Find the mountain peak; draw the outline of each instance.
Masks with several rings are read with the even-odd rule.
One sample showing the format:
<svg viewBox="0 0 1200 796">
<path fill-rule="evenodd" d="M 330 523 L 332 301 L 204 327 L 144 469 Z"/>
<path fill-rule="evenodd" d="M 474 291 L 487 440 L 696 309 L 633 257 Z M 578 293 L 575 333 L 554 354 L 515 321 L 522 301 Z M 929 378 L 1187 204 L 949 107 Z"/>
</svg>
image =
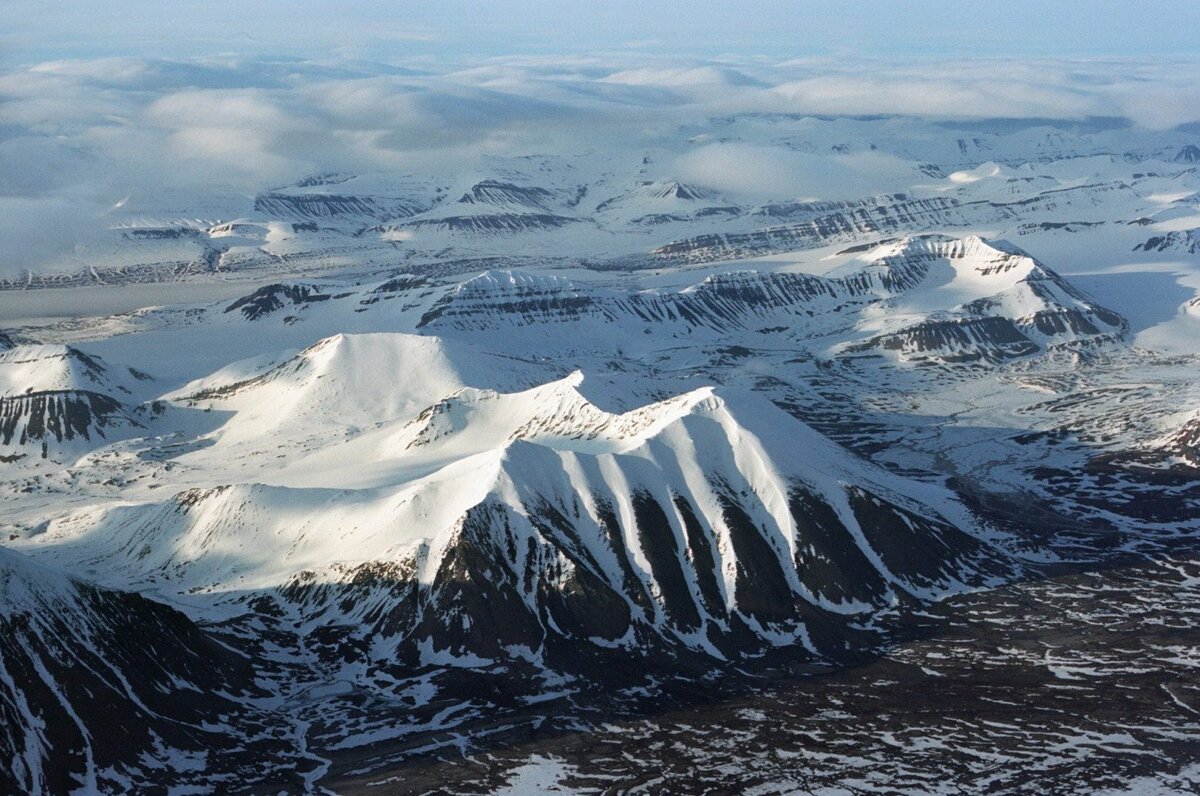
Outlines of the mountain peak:
<svg viewBox="0 0 1200 796">
<path fill-rule="evenodd" d="M 1200 148 L 1193 144 L 1189 144 L 1182 147 L 1174 156 L 1172 160 L 1177 163 L 1196 163 L 1200 162 Z"/>
</svg>

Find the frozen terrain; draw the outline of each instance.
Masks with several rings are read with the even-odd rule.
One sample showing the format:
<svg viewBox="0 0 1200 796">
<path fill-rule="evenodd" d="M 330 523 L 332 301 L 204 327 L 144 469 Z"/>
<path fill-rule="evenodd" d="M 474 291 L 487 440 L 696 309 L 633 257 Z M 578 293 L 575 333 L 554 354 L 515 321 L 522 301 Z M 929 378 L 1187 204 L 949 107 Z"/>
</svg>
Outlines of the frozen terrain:
<svg viewBox="0 0 1200 796">
<path fill-rule="evenodd" d="M 654 792 L 710 786 L 737 792 L 1190 792 L 1200 783 L 1200 633 L 1195 628 L 1200 525 L 1200 138 L 1193 125 L 1156 130 L 1117 120 L 929 120 L 910 117 L 734 113 L 667 125 L 647 148 L 600 138 L 514 155 L 489 154 L 461 169 L 328 172 L 247 192 L 133 194 L 108 209 L 102 229 L 39 270 L 11 271 L 0 282 L 0 791 L 133 792 Z M 769 182 L 747 189 L 696 166 L 721 146 L 802 156 L 812 168 L 801 196 Z"/>
</svg>

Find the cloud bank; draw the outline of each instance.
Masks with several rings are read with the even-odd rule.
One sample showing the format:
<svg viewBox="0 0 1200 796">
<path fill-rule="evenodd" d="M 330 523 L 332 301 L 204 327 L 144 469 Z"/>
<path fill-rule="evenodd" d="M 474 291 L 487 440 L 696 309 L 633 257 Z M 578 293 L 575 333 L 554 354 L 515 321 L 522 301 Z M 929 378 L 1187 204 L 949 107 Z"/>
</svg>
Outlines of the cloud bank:
<svg viewBox="0 0 1200 796">
<path fill-rule="evenodd" d="M 56 248 L 71 247 L 104 225 L 106 210 L 124 198 L 159 191 L 228 191 L 250 194 L 315 173 L 356 170 L 446 175 L 471 170 L 485 156 L 663 146 L 679 129 L 710 118 L 739 114 L 908 115 L 939 119 L 1120 117 L 1155 130 L 1200 121 L 1200 61 L 1089 60 L 953 61 L 890 64 L 870 61 L 723 59 L 702 61 L 624 54 L 611 56 L 509 57 L 438 66 L 425 61 L 385 63 L 347 59 L 245 58 L 169 59 L 113 58 L 44 62 L 0 72 L 0 231 L 7 243 L 0 269 L 37 268 Z M 882 153 L 870 159 L 769 150 L 730 142 L 698 141 L 691 150 L 675 153 L 676 175 L 731 192 L 805 196 L 809 186 L 836 182 L 864 193 L 885 188 L 878 176 L 904 175 L 903 165 Z"/>
</svg>

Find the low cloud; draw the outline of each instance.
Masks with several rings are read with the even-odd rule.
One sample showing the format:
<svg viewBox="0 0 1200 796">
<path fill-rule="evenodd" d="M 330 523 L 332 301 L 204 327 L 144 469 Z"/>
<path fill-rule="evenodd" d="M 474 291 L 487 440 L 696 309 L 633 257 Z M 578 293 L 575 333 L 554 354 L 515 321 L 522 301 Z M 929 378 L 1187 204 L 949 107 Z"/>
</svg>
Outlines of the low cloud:
<svg viewBox="0 0 1200 796">
<path fill-rule="evenodd" d="M 678 178 L 734 195 L 752 198 L 847 199 L 877 193 L 904 190 L 918 176 L 910 164 L 894 156 L 878 153 L 819 155 L 778 148 L 736 143 L 717 143 L 699 147 L 684 154 L 673 163 L 673 172 Z"/>
<path fill-rule="evenodd" d="M 0 276 L 10 277 L 26 270 L 38 270 L 36 266 L 51 268 L 74 251 L 80 251 L 103 235 L 105 225 L 101 209 L 90 196 L 63 195 L 39 198 L 0 196 L 0 240 L 4 241 L 3 251 L 0 255 Z"/>
<path fill-rule="evenodd" d="M 386 64 L 354 60 L 251 59 L 236 57 L 185 60 L 117 58 L 49 62 L 0 72 L 0 198 L 7 268 L 42 268 L 103 222 L 103 210 L 124 197 L 195 191 L 252 193 L 317 172 L 371 170 L 454 175 L 471 173 L 489 155 L 612 150 L 640 158 L 639 150 L 680 146 L 679 131 L 703 127 L 707 119 L 746 113 L 853 115 L 887 114 L 959 119 L 993 117 L 1078 119 L 1091 116 L 1129 117 L 1135 124 L 1159 130 L 1200 120 L 1200 61 L 956 61 L 896 64 L 842 60 L 769 61 L 761 58 L 673 61 L 643 53 L 568 57 L 524 56 L 439 67 L 429 62 Z M 890 152 L 806 152 L 702 138 L 661 161 L 677 177 L 734 193 L 779 197 L 853 195 L 901 187 L 912 178 L 912 166 Z"/>
<path fill-rule="evenodd" d="M 1017 117 L 1078 118 L 1096 114 L 1102 107 L 1093 97 L 1065 88 L 1013 83 L 1001 80 L 898 76 L 873 77 L 858 75 L 816 76 L 782 84 L 771 89 L 780 106 L 807 113 L 832 114 L 887 114 L 942 117 Z"/>
</svg>

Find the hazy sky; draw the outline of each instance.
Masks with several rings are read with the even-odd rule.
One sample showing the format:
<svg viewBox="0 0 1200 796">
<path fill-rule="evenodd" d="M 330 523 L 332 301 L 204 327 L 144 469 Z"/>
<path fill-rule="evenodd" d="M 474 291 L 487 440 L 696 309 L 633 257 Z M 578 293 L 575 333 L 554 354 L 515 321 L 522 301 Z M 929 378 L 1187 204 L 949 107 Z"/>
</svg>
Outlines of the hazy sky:
<svg viewBox="0 0 1200 796">
<path fill-rule="evenodd" d="M 108 56 L 182 57 L 222 53 L 359 57 L 386 60 L 429 57 L 452 60 L 501 55 L 635 50 L 702 57 L 731 53 L 777 58 L 838 55 L 885 58 L 987 56 L 1046 57 L 1188 55 L 1198 53 L 1196 30 L 1200 27 L 1200 3 L 1195 0 L 837 0 L 689 0 L 504 0 L 441 0 L 417 2 L 398 0 L 262 0 L 235 2 L 228 0 L 95 0 L 48 3 L 43 0 L 0 0 L 0 51 L 10 65 L 54 59 Z"/>
</svg>

